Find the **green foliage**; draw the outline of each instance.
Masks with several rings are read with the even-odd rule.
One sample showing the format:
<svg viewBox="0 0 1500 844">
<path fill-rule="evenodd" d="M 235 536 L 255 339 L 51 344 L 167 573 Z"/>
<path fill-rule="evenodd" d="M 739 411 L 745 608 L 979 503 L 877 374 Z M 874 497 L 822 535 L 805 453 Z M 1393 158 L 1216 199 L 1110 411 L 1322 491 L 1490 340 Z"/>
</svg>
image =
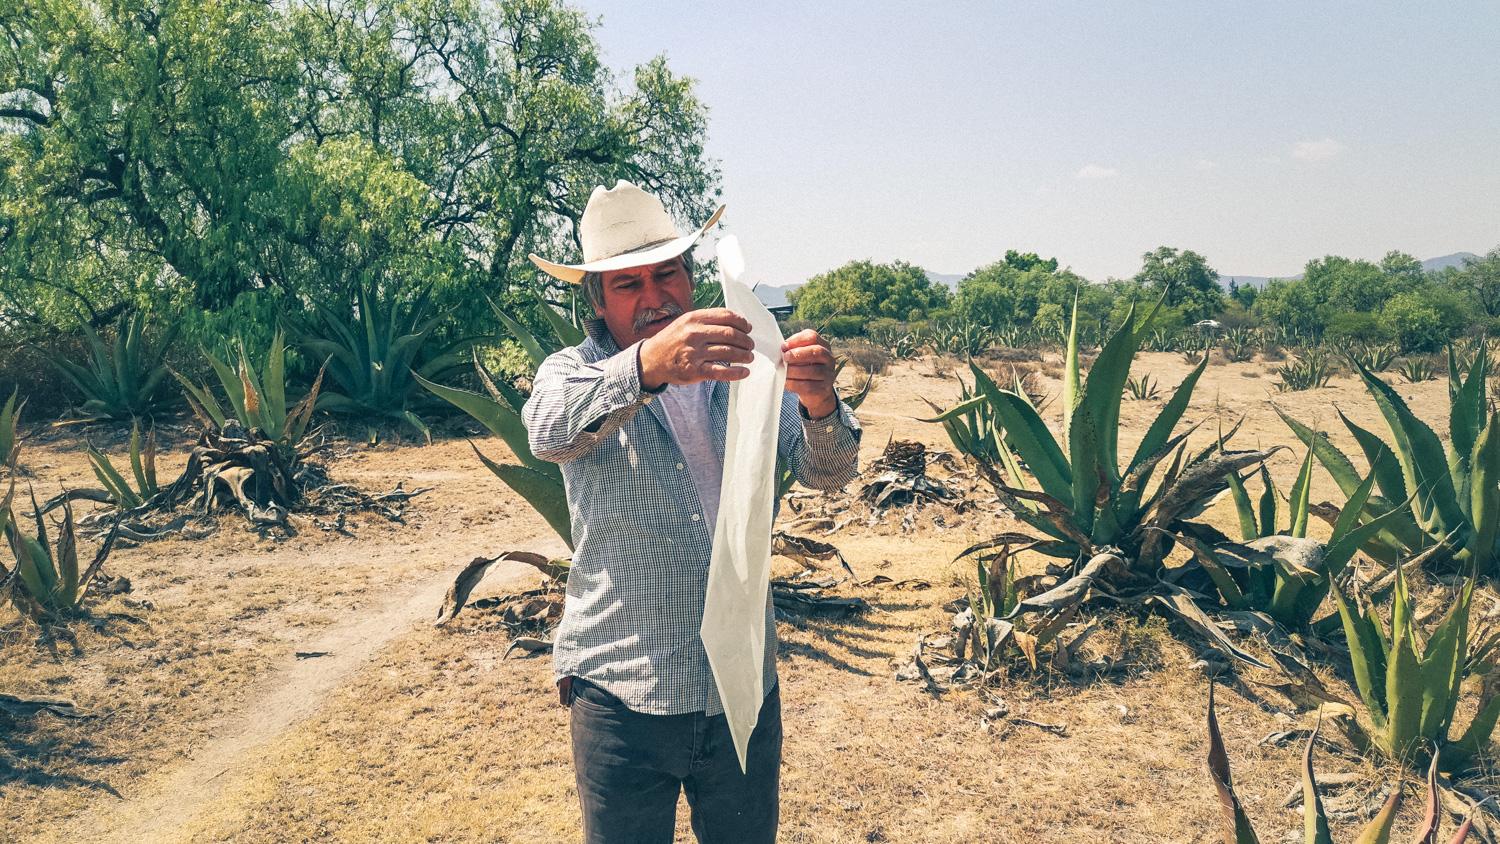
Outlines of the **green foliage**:
<svg viewBox="0 0 1500 844">
<path fill-rule="evenodd" d="M 1445 764 L 1452 765 L 1469 759 L 1487 746 L 1500 712 L 1500 698 L 1487 683 L 1477 712 L 1466 731 L 1455 741 L 1449 735 L 1464 680 L 1471 675 L 1485 676 L 1494 670 L 1493 658 L 1500 641 L 1500 633 L 1493 632 L 1472 643 L 1468 635 L 1474 588 L 1473 578 L 1467 580 L 1441 620 L 1431 632 L 1420 636 L 1404 575 L 1397 570 L 1388 626 L 1382 623 L 1370 604 L 1358 596 L 1347 598 L 1335 584 L 1333 591 L 1349 648 L 1351 668 L 1362 703 L 1373 728 L 1365 739 L 1388 759 L 1405 763 L 1432 747 L 1444 748 Z"/>
<path fill-rule="evenodd" d="M 594 186 L 626 177 L 653 188 L 678 220 L 702 221 L 717 201 L 719 168 L 704 152 L 708 116 L 691 80 L 675 75 L 660 56 L 618 76 L 601 60 L 593 17 L 558 0 L 435 0 L 421 3 L 259 2 L 112 4 L 89 0 L 18 0 L 5 13 L 7 60 L 0 82 L 7 113 L 0 148 L 0 324 L 24 327 L 30 339 L 74 328 L 76 308 L 100 325 L 116 312 L 150 303 L 190 304 L 214 312 L 234 307 L 241 295 L 263 295 L 284 310 L 351 296 L 355 288 L 421 278 L 445 306 L 528 286 L 536 273 L 524 257 L 531 250 L 562 257 L 575 248 L 571 230 Z M 487 328 L 485 311 L 453 312 L 456 336 Z M 234 328 L 256 347 L 268 341 L 272 323 Z M 189 321 L 192 345 L 213 345 L 210 326 Z"/>
<path fill-rule="evenodd" d="M 1343 353 L 1344 357 L 1355 368 L 1361 367 L 1377 373 L 1386 371 L 1392 366 L 1398 354 L 1398 348 L 1392 344 L 1374 345 L 1359 343 L 1345 349 Z"/>
<path fill-rule="evenodd" d="M 32 495 L 32 505 L 36 528 L 35 537 L 23 533 L 12 509 L 14 481 L 0 507 L 0 530 L 6 538 L 14 563 L 13 576 L 9 578 L 12 601 L 18 610 L 37 619 L 64 619 L 76 613 L 81 607 L 92 579 L 109 554 L 115 535 L 112 530 L 88 567 L 80 571 L 76 527 L 70 506 L 63 501 L 64 517 L 55 545 L 50 541 L 45 518 Z"/>
<path fill-rule="evenodd" d="M 1158 296 L 1165 294 L 1165 305 L 1178 311 L 1186 324 L 1212 318 L 1224 310 L 1226 302 L 1217 271 L 1209 266 L 1205 257 L 1191 250 L 1181 250 L 1163 246 L 1143 255 L 1143 267 L 1134 279 L 1137 284 Z"/>
<path fill-rule="evenodd" d="M 947 288 L 932 282 L 921 268 L 902 261 L 884 265 L 863 260 L 850 262 L 836 269 L 814 276 L 807 283 L 788 294 L 788 301 L 795 306 L 794 318 L 815 323 L 824 323 L 837 317 L 856 318 L 862 324 L 879 316 L 904 321 L 925 319 L 930 312 L 943 308 L 949 300 Z"/>
<path fill-rule="evenodd" d="M 1390 298 L 1382 310 L 1380 319 L 1406 354 L 1438 351 L 1465 328 L 1466 319 L 1462 306 L 1452 297 L 1435 290 L 1401 292 Z"/>
<path fill-rule="evenodd" d="M 238 359 L 233 368 L 210 352 L 204 353 L 218 378 L 229 405 L 227 412 L 208 387 L 197 386 L 181 376 L 176 376 L 187 391 L 190 404 L 199 418 L 222 430 L 228 420 L 233 419 L 248 427 L 258 429 L 264 437 L 285 448 L 296 449 L 306 434 L 321 387 L 326 368 L 320 370 L 306 396 L 288 409 L 285 380 L 286 349 L 282 332 L 277 331 L 265 355 L 266 366 L 258 372 L 250 359 L 243 341 L 238 342 Z"/>
<path fill-rule="evenodd" d="M 177 324 L 174 319 L 153 349 L 148 349 L 145 337 L 147 319 L 145 313 L 137 311 L 124 316 L 116 327 L 114 342 L 107 345 L 87 323 L 79 326 L 88 344 L 90 356 L 83 364 L 61 359 L 55 362 L 62 374 L 82 393 L 84 400 L 78 409 L 86 418 L 122 420 L 151 415 L 164 407 L 168 399 L 160 390 L 168 371 L 164 358 L 177 332 Z"/>
<path fill-rule="evenodd" d="M 311 318 L 294 321 L 298 344 L 315 356 L 326 359 L 326 371 L 334 386 L 322 389 L 316 401 L 316 409 L 367 420 L 385 419 L 406 423 L 430 440 L 430 430 L 408 406 L 418 386 L 414 373 L 430 380 L 443 377 L 460 367 L 473 340 L 465 339 L 440 345 L 435 331 L 446 314 L 437 312 L 430 302 L 430 289 L 409 296 L 391 288 L 359 288 L 352 303 L 341 305 L 315 305 Z"/>
<path fill-rule="evenodd" d="M 1412 554 L 1437 544 L 1459 567 L 1489 574 L 1495 571 L 1500 530 L 1500 415 L 1490 412 L 1487 392 L 1488 354 L 1477 355 L 1466 373 L 1459 365 L 1455 352 L 1450 351 L 1449 443 L 1445 446 L 1428 425 L 1416 417 L 1396 391 L 1368 370 L 1360 368 L 1359 373 L 1386 422 L 1392 438 L 1389 444 L 1340 415 L 1374 468 L 1383 495 L 1390 501 L 1412 500 L 1412 519 L 1402 521 L 1368 550 L 1374 557 L 1389 560 L 1396 554 Z M 1282 418 L 1315 455 L 1348 495 L 1358 483 L 1349 459 L 1322 436 L 1282 413 Z"/>
<path fill-rule="evenodd" d="M 129 446 L 129 462 L 135 482 L 134 486 L 116 469 L 108 457 L 91 444 L 87 445 L 87 454 L 92 470 L 112 502 L 120 509 L 133 509 L 141 506 L 161 492 L 157 479 L 155 462 L 157 450 L 154 429 L 150 429 L 143 442 L 138 425 L 133 426 Z"/>
</svg>

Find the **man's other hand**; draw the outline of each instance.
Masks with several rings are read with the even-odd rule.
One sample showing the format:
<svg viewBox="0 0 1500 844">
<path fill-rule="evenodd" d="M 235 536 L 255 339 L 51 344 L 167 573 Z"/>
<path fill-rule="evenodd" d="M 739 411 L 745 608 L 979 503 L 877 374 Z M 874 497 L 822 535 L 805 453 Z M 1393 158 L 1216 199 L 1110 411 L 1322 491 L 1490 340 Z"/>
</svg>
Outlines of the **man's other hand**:
<svg viewBox="0 0 1500 844">
<path fill-rule="evenodd" d="M 750 335 L 751 325 L 747 320 L 726 308 L 690 310 L 643 342 L 640 348 L 641 383 L 646 389 L 655 390 L 666 384 L 691 384 L 707 380 L 734 381 L 747 377 L 750 371 L 742 365 L 753 361 L 753 341 Z"/>
<path fill-rule="evenodd" d="M 814 330 L 806 329 L 784 340 L 782 351 L 786 366 L 786 390 L 797 395 L 808 416 L 815 419 L 827 416 L 837 410 L 838 400 L 834 390 L 835 360 L 827 342 Z"/>
</svg>

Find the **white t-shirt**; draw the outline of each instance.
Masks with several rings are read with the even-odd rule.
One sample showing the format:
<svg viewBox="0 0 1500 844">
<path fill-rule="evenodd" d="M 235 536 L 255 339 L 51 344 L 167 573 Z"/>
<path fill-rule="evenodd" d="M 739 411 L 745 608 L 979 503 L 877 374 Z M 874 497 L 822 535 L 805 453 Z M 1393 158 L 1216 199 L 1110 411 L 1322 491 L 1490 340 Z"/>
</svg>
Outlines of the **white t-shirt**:
<svg viewBox="0 0 1500 844">
<path fill-rule="evenodd" d="M 665 413 L 672 434 L 684 458 L 685 464 L 683 471 L 689 471 L 703 509 L 704 523 L 712 536 L 716 523 L 722 477 L 722 462 L 712 442 L 712 428 L 710 418 L 711 380 L 689 385 L 670 385 L 658 398 Z"/>
</svg>

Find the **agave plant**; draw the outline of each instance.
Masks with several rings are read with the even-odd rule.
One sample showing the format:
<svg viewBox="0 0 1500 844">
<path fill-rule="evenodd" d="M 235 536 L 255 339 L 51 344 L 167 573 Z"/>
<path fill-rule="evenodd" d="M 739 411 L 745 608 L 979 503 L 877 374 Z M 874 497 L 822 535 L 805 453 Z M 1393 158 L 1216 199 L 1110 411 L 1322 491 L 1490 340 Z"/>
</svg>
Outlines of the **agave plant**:
<svg viewBox="0 0 1500 844">
<path fill-rule="evenodd" d="M 1055 437 L 1027 398 L 999 387 L 974 366 L 978 395 L 945 411 L 934 421 L 942 422 L 987 403 L 1005 444 L 1020 457 L 1041 491 L 1031 491 L 1014 463 L 1006 466 L 1008 480 L 983 463 L 978 466 L 995 487 L 1003 506 L 1046 537 L 1035 548 L 1040 552 L 1069 559 L 1089 558 L 1106 548 L 1118 549 L 1138 573 L 1155 573 L 1170 538 L 1184 521 L 1200 513 L 1227 484 L 1226 474 L 1262 462 L 1269 454 L 1259 451 L 1226 452 L 1221 440 L 1191 455 L 1186 450 L 1187 433 L 1172 435 L 1208 362 L 1206 358 L 1185 378 L 1150 427 L 1131 460 L 1121 468 L 1118 457 L 1119 412 L 1129 367 L 1150 323 L 1132 308 L 1102 349 L 1085 382 L 1080 378 L 1076 313 L 1069 334 L 1063 382 L 1063 424 L 1060 438 Z M 1172 461 L 1153 489 L 1147 493 L 1157 468 L 1170 457 Z"/>
<path fill-rule="evenodd" d="M 89 348 L 89 358 L 82 364 L 63 359 L 54 361 L 59 370 L 83 395 L 84 399 L 78 410 L 87 418 L 121 420 L 150 415 L 161 409 L 167 399 L 160 389 L 168 371 L 164 358 L 180 327 L 180 321 L 172 320 L 154 349 L 148 350 L 145 338 L 147 319 L 144 313 L 136 311 L 122 318 L 117 326 L 113 345 L 106 344 L 86 322 L 79 325 Z"/>
<path fill-rule="evenodd" d="M 1226 359 L 1232 362 L 1246 362 L 1255 356 L 1257 340 L 1256 334 L 1251 328 L 1237 327 L 1226 331 L 1220 342 L 1220 348 Z"/>
<path fill-rule="evenodd" d="M 1301 630 L 1311 624 L 1334 579 L 1338 578 L 1361 545 L 1395 515 L 1390 511 L 1362 524 L 1360 520 L 1374 483 L 1373 473 L 1360 484 L 1336 520 L 1326 545 L 1306 538 L 1311 509 L 1312 455 L 1310 449 L 1291 491 L 1289 517 L 1285 529 L 1277 530 L 1277 490 L 1263 464 L 1259 471 L 1264 489 L 1257 506 L 1253 506 L 1241 479 L 1231 475 L 1230 488 L 1237 509 L 1243 543 L 1200 534 L 1181 537 L 1195 559 L 1212 580 L 1221 600 L 1231 609 L 1262 612 L 1289 630 Z"/>
<path fill-rule="evenodd" d="M 95 476 L 102 485 L 106 500 L 121 509 L 133 509 L 141 506 L 161 492 L 157 479 L 155 461 L 157 451 L 154 429 L 149 430 L 144 442 L 137 424 L 132 430 L 129 446 L 129 461 L 135 482 L 134 486 L 116 469 L 108 457 L 91 444 L 87 445 L 87 455 Z M 69 496 L 65 494 L 63 501 L 70 497 L 91 497 L 87 496 Z"/>
<path fill-rule="evenodd" d="M 1412 500 L 1412 520 L 1392 521 L 1389 531 L 1368 549 L 1373 556 L 1414 553 L 1436 545 L 1460 567 L 1491 575 L 1495 571 L 1500 525 L 1500 416 L 1490 412 L 1487 390 L 1488 357 L 1478 354 L 1465 376 L 1454 355 L 1450 354 L 1449 442 L 1446 449 L 1432 429 L 1414 415 L 1395 390 L 1362 366 L 1357 369 L 1392 433 L 1392 446 L 1343 417 L 1343 421 L 1363 449 L 1386 501 Z M 1355 477 L 1350 460 L 1322 435 L 1281 413 L 1290 428 L 1306 443 L 1348 495 Z"/>
<path fill-rule="evenodd" d="M 18 391 L 13 390 L 12 394 L 0 410 L 0 467 L 15 467 L 19 452 L 19 417 L 25 405 L 24 401 L 18 401 Z"/>
<path fill-rule="evenodd" d="M 311 319 L 299 321 L 297 343 L 320 358 L 327 358 L 327 372 L 334 386 L 323 389 L 316 402 L 316 409 L 366 419 L 387 419 L 408 425 L 430 441 L 430 431 L 420 417 L 409 408 L 418 385 L 413 373 L 430 380 L 441 378 L 461 367 L 474 340 L 466 338 L 437 348 L 434 334 L 445 315 L 433 312 L 429 287 L 410 297 L 393 287 L 359 287 L 353 301 L 342 306 L 315 305 Z M 372 442 L 376 435 L 373 424 L 366 427 Z"/>
<path fill-rule="evenodd" d="M 1168 352 L 1179 351 L 1181 347 L 1180 339 L 1175 331 L 1163 329 L 1153 329 L 1142 345 L 1142 350 L 1149 352 Z"/>
<path fill-rule="evenodd" d="M 1437 373 L 1436 368 L 1427 360 L 1420 358 L 1404 358 L 1396 369 L 1397 373 L 1409 383 L 1418 383 L 1434 379 Z"/>
<path fill-rule="evenodd" d="M 1500 713 L 1500 698 L 1491 680 L 1500 631 L 1491 631 L 1470 642 L 1469 626 L 1475 581 L 1468 577 L 1444 617 L 1428 635 L 1419 635 L 1404 574 L 1397 569 L 1388 628 L 1361 595 L 1346 597 L 1335 583 L 1333 591 L 1350 652 L 1350 663 L 1362 703 L 1374 729 L 1366 735 L 1356 729 L 1355 737 L 1394 761 L 1407 762 L 1429 747 L 1443 747 L 1444 764 L 1451 766 L 1468 760 L 1487 745 Z M 1464 680 L 1472 675 L 1486 678 L 1477 713 L 1463 734 L 1454 742 L 1448 737 Z"/>
<path fill-rule="evenodd" d="M 207 386 L 199 386 L 174 373 L 185 389 L 195 414 L 205 423 L 221 429 L 231 420 L 258 430 L 263 436 L 285 448 L 295 450 L 306 435 L 327 368 L 327 361 L 320 369 L 307 395 L 288 409 L 285 381 L 285 346 L 283 333 L 278 330 L 265 356 L 266 364 L 262 371 L 256 371 L 242 341 L 238 343 L 238 355 L 235 368 L 208 352 L 204 353 L 215 372 L 228 402 L 227 410 Z"/>
<path fill-rule="evenodd" d="M 1368 344 L 1359 344 L 1345 350 L 1343 354 L 1353 367 L 1361 366 L 1373 372 L 1383 372 L 1390 368 L 1395 361 L 1399 351 L 1395 345 L 1391 344 L 1374 345 Z"/>
<path fill-rule="evenodd" d="M 1159 394 L 1159 384 L 1153 376 L 1148 374 L 1138 377 L 1132 376 L 1127 380 L 1125 395 L 1134 400 L 1155 400 Z M 1198 363 L 1196 356 L 1192 362 Z"/>
<path fill-rule="evenodd" d="M 80 572 L 76 528 L 70 506 L 64 501 L 64 518 L 55 544 L 50 541 L 45 518 L 32 495 L 32 508 L 35 515 L 36 535 L 32 538 L 21 531 L 11 506 L 14 490 L 14 482 L 0 506 L 0 531 L 6 538 L 15 566 L 9 578 L 12 602 L 18 610 L 37 619 L 63 619 L 76 613 L 81 607 L 93 578 L 109 554 L 116 534 L 111 530 L 89 565 Z"/>
<path fill-rule="evenodd" d="M 1207 766 L 1217 794 L 1220 808 L 1222 840 L 1225 844 L 1259 844 L 1260 840 L 1233 787 L 1229 761 L 1215 713 L 1214 688 L 1211 684 L 1207 714 L 1209 745 Z M 1303 841 L 1307 844 L 1333 844 L 1327 815 L 1319 794 L 1314 765 L 1314 751 L 1319 731 L 1316 727 L 1309 736 L 1302 757 Z M 1355 844 L 1388 844 L 1401 798 L 1401 783 L 1395 783 L 1385 803 L 1355 839 Z M 1427 777 L 1427 810 L 1414 841 L 1420 844 L 1435 844 L 1441 820 L 1437 780 L 1437 766 L 1435 758 Z M 1472 828 L 1472 821 L 1465 821 L 1447 844 L 1464 844 Z"/>
<path fill-rule="evenodd" d="M 1276 372 L 1280 379 L 1275 388 L 1280 392 L 1296 392 L 1325 387 L 1334 373 L 1332 366 L 1325 353 L 1311 349 L 1298 358 L 1277 368 Z"/>
</svg>

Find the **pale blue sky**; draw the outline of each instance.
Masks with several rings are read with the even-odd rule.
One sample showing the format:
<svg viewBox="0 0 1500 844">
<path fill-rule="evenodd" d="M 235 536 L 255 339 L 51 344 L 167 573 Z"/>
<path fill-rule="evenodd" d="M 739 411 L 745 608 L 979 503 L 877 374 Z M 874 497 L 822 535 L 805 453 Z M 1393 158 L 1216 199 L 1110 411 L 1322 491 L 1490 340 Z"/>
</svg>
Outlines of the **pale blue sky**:
<svg viewBox="0 0 1500 844">
<path fill-rule="evenodd" d="M 1331 253 L 1375 259 L 1394 247 L 1424 258 L 1463 250 L 1481 252 L 1500 244 L 1500 3 L 1122 2 L 1013 3 L 767 2 L 740 4 L 576 0 L 587 13 L 603 18 L 597 36 L 609 65 L 621 72 L 662 51 L 676 72 L 696 77 L 711 114 L 709 153 L 722 162 L 728 228 L 741 236 L 752 278 L 773 285 L 799 282 L 853 258 L 906 259 L 938 273 L 964 273 L 1015 248 L 1054 256 L 1091 279 L 1134 274 L 1142 253 L 1161 244 L 1196 249 L 1225 274 L 1282 275 L 1299 272 L 1306 259 Z"/>
</svg>

